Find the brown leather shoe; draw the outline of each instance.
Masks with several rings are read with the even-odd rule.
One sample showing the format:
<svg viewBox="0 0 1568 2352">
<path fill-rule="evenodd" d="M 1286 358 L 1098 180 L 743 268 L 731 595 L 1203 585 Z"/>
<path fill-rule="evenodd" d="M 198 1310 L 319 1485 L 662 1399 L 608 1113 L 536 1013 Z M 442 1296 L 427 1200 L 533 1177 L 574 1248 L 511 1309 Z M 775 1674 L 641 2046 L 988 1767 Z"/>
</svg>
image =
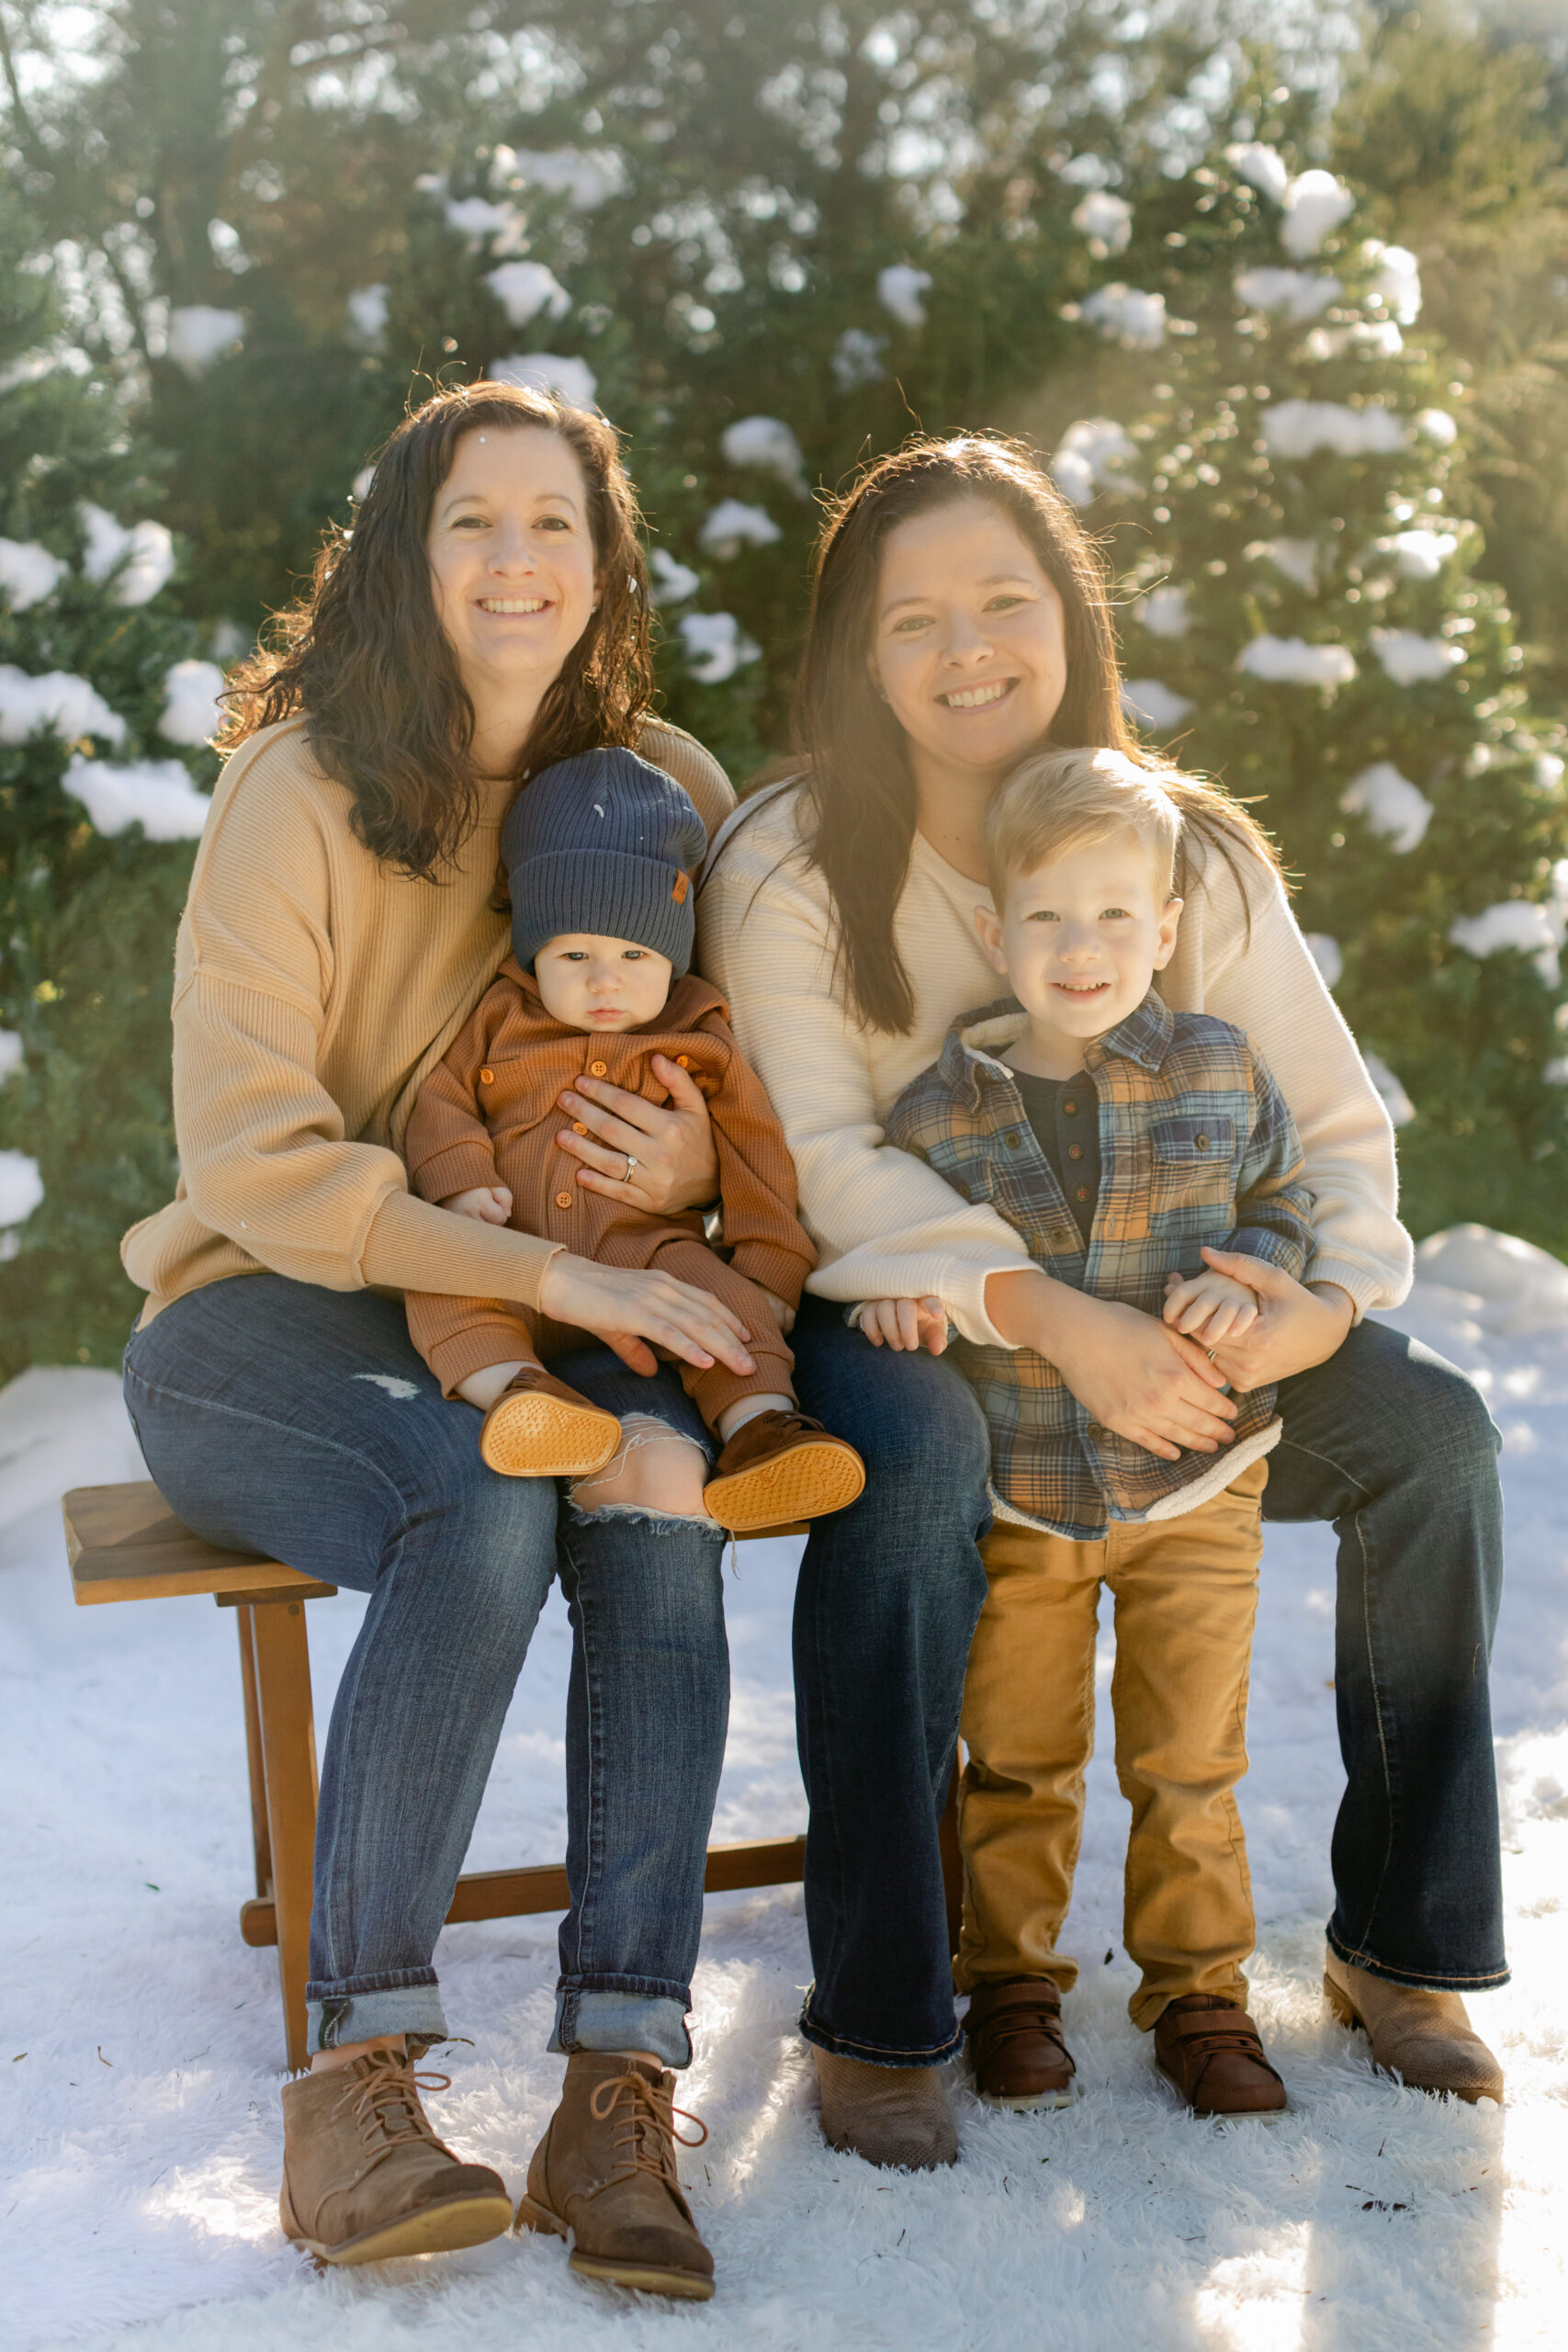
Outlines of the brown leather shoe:
<svg viewBox="0 0 1568 2352">
<path fill-rule="evenodd" d="M 590 1402 L 539 1366 L 525 1365 L 484 1415 L 479 1440 L 481 1456 L 491 1469 L 510 1476 L 580 1476 L 604 1468 L 622 1441 L 619 1419 Z"/>
<path fill-rule="evenodd" d="M 972 1994 L 964 2027 L 977 2096 L 987 2105 L 1021 2111 L 1070 2104 L 1076 2064 L 1066 2046 L 1060 2022 L 1061 1998 L 1057 1984 L 1048 1976 L 981 1983 Z"/>
<path fill-rule="evenodd" d="M 289 2081 L 281 2088 L 286 2150 L 279 2214 L 285 2235 L 325 2264 L 350 2266 L 388 2258 L 468 2247 L 502 2234 L 511 2226 L 512 2208 L 503 2180 L 487 2166 L 462 2163 L 435 2134 L 423 2110 L 419 2089 L 446 2088 L 449 2077 L 415 2074 L 412 2063 L 389 2050 L 364 2053 L 347 2066 L 312 2073 Z"/>
<path fill-rule="evenodd" d="M 676 2299 L 708 2300 L 714 2293 L 712 2256 L 699 2236 L 678 2177 L 675 2146 L 700 2146 L 708 2134 L 699 2123 L 697 2139 L 677 2141 L 673 2121 L 674 2075 L 624 2054 L 577 2052 L 569 2058 L 560 2102 L 530 2164 L 518 2226 L 572 2238 L 570 2267 L 581 2275 Z"/>
<path fill-rule="evenodd" d="M 1171 2001 L 1154 2027 L 1157 2068 L 1177 2086 L 1195 2114 L 1203 2117 L 1256 2116 L 1272 2118 L 1284 2109 L 1288 2102 L 1282 2080 L 1266 2058 L 1257 2028 L 1246 2010 L 1219 1996 L 1194 1994 Z"/>
<path fill-rule="evenodd" d="M 829 1513 L 852 1504 L 864 1487 L 864 1468 L 859 1453 L 845 1442 L 830 1435 L 821 1423 L 799 1412 L 771 1409 L 749 1419 L 724 1447 L 713 1479 L 705 1487 L 704 1502 L 709 1516 L 736 1533 Z"/>
<path fill-rule="evenodd" d="M 894 2067 L 855 2060 L 812 2045 L 819 2090 L 821 2130 L 829 2145 L 838 2151 L 855 2153 L 875 2166 L 936 2170 L 957 2162 L 957 2133 L 939 2067 Z"/>
<path fill-rule="evenodd" d="M 1470 2025 L 1463 2002 L 1456 1993 L 1407 1988 L 1343 1961 L 1329 1948 L 1325 1954 L 1324 1991 L 1340 2022 L 1368 2033 L 1374 2066 L 1401 2077 L 1406 2086 L 1437 2095 L 1450 2093 L 1472 2104 L 1483 2098 L 1504 2102 L 1504 2076 L 1496 2058 Z"/>
</svg>

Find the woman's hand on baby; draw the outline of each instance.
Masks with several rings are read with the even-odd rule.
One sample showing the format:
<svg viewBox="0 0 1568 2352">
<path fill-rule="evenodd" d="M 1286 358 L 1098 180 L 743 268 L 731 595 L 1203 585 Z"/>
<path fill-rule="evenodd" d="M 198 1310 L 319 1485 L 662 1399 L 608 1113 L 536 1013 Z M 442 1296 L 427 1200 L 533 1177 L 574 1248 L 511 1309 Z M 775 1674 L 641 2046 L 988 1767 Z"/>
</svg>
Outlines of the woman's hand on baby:
<svg viewBox="0 0 1568 2352">
<path fill-rule="evenodd" d="M 1215 1348 L 1225 1339 L 1237 1340 L 1257 1319 L 1259 1309 L 1256 1296 L 1245 1284 L 1212 1268 L 1198 1276 L 1185 1277 L 1174 1272 L 1168 1279 L 1162 1317 L 1167 1326 L 1200 1341 L 1206 1350 Z"/>
<path fill-rule="evenodd" d="M 504 1227 L 509 1221 L 513 1207 L 513 1194 L 508 1187 L 498 1184 L 493 1186 L 472 1188 L 445 1198 L 439 1205 L 455 1213 L 493 1225 Z"/>
<path fill-rule="evenodd" d="M 650 1376 L 658 1367 L 651 1342 L 680 1360 L 705 1371 L 718 1361 L 744 1378 L 757 1368 L 744 1343 L 750 1335 L 739 1317 L 710 1295 L 661 1272 L 606 1266 L 563 1251 L 549 1259 L 539 1284 L 538 1306 L 550 1319 L 592 1332 L 636 1371 Z"/>
<path fill-rule="evenodd" d="M 929 1295 L 914 1298 L 885 1298 L 862 1304 L 859 1327 L 874 1346 L 886 1346 L 895 1351 L 917 1351 L 922 1348 L 939 1357 L 947 1346 L 948 1320 L 945 1306 L 939 1297 Z"/>
<path fill-rule="evenodd" d="M 655 1054 L 650 1067 L 671 1098 L 664 1109 L 606 1081 L 585 1076 L 558 1099 L 573 1124 L 556 1136 L 557 1146 L 581 1163 L 581 1186 L 649 1212 L 665 1214 L 712 1204 L 718 1194 L 717 1161 L 705 1100 L 687 1072 L 667 1057 Z M 628 1161 L 636 1164 L 628 1182 Z"/>
</svg>

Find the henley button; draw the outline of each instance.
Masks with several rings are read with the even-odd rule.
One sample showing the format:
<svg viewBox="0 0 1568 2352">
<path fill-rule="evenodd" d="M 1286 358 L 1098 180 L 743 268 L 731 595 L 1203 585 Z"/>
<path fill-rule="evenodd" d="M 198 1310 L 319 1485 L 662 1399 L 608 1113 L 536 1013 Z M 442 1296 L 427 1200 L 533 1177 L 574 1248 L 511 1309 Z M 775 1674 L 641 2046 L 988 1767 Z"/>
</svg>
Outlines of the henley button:
<svg viewBox="0 0 1568 2352">
<path fill-rule="evenodd" d="M 1069 1100 L 1063 1103 L 1064 1114 L 1070 1116 L 1076 1114 L 1076 1102 Z"/>
<path fill-rule="evenodd" d="M 1083 1155 L 1083 1148 L 1076 1143 L 1068 1146 L 1068 1156 L 1075 1160 L 1080 1159 Z"/>
<path fill-rule="evenodd" d="M 1077 1190 L 1076 1196 L 1079 1202 L 1085 1202 L 1089 1198 L 1089 1187 L 1080 1185 Z"/>
<path fill-rule="evenodd" d="M 607 1072 L 607 1066 L 603 1060 L 597 1060 L 590 1064 L 590 1074 L 597 1078 L 604 1078 Z"/>
<path fill-rule="evenodd" d="M 572 1204 L 572 1195 L 568 1192 L 558 1193 L 555 1198 L 557 1206 L 563 1209 L 570 1208 Z"/>
</svg>

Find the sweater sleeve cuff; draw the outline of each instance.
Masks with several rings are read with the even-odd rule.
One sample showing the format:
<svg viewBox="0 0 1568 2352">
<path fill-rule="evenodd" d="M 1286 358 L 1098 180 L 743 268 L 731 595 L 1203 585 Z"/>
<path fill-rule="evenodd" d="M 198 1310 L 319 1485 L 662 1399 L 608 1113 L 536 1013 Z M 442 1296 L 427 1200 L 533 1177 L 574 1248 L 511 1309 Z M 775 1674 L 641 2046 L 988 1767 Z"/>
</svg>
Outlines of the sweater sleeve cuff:
<svg viewBox="0 0 1568 2352">
<path fill-rule="evenodd" d="M 491 1187 L 499 1182 L 493 1151 L 484 1145 L 459 1143 L 437 1151 L 415 1167 L 411 1166 L 410 1174 L 419 1194 L 426 1201 L 438 1204 L 466 1190 Z"/>
<path fill-rule="evenodd" d="M 456 1215 L 399 1190 L 387 1193 L 372 1222 L 361 1252 L 360 1272 L 367 1285 L 396 1291 L 419 1290 L 450 1295 L 496 1296 L 536 1308 L 544 1270 L 561 1247 L 542 1238 Z"/>
<path fill-rule="evenodd" d="M 991 1323 L 985 1306 L 985 1287 L 990 1274 L 1025 1271 L 1031 1265 L 1021 1240 L 1018 1254 L 990 1261 L 960 1260 L 948 1255 L 910 1255 L 867 1264 L 860 1252 L 853 1267 L 847 1259 L 820 1268 L 807 1280 L 807 1291 L 849 1306 L 874 1297 L 933 1295 L 941 1299 L 961 1337 L 976 1344 L 1011 1351 L 1014 1343 L 1005 1340 Z"/>
<path fill-rule="evenodd" d="M 1367 1313 L 1393 1307 L 1403 1301 L 1410 1286 L 1408 1279 L 1393 1282 L 1349 1261 L 1319 1253 L 1312 1257 L 1301 1280 L 1306 1284 L 1331 1283 L 1345 1291 L 1353 1301 L 1355 1325 L 1359 1323 Z"/>
<path fill-rule="evenodd" d="M 784 1300 L 789 1306 L 797 1307 L 812 1262 L 778 1245 L 760 1240 L 748 1240 L 736 1245 L 730 1259 L 734 1272 Z"/>
<path fill-rule="evenodd" d="M 511 1361 L 527 1363 L 537 1360 L 526 1326 L 520 1321 L 492 1315 L 483 1317 L 433 1343 L 425 1352 L 429 1368 L 440 1382 L 445 1397 L 454 1399 L 461 1381 L 495 1364 Z"/>
</svg>

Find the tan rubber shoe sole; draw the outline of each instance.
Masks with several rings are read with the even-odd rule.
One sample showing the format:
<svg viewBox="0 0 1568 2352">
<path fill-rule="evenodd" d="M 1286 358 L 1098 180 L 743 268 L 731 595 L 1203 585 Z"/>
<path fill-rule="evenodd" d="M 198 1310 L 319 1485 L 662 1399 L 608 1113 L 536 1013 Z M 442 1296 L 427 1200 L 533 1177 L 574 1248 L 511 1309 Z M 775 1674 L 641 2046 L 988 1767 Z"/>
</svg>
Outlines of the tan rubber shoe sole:
<svg viewBox="0 0 1568 2352">
<path fill-rule="evenodd" d="M 704 1505 L 710 1517 L 732 1532 L 740 1532 L 830 1513 L 846 1508 L 858 1498 L 865 1484 L 864 1468 L 856 1453 L 840 1440 L 806 1437 L 784 1452 L 729 1476 L 715 1478 L 704 1487 Z"/>
<path fill-rule="evenodd" d="M 684 2300 L 704 2301 L 713 2299 L 715 2280 L 697 2273 L 632 2261 L 619 2262 L 607 2257 L 589 2256 L 575 2248 L 569 2256 L 569 2267 L 580 2275 L 642 2291 Z M 517 2210 L 517 2227 L 564 2237 L 569 2234 L 566 2223 L 543 2205 L 525 2194 Z"/>
<path fill-rule="evenodd" d="M 544 1393 L 524 1391 L 503 1395 L 486 1416 L 480 1433 L 480 1455 L 490 1468 L 508 1476 L 580 1476 L 601 1470 L 611 1460 L 621 1441 L 621 1425 L 615 1416 L 586 1404 L 575 1405 Z"/>
<path fill-rule="evenodd" d="M 286 2200 L 282 2216 L 284 2231 L 289 2241 L 326 2266 L 348 2267 L 412 2256 L 461 2250 L 487 2242 L 510 2231 L 513 2221 L 512 2205 L 504 2194 L 491 2196 L 468 2195 L 428 2205 L 337 2245 L 310 2239 L 299 2233 Z"/>
</svg>

